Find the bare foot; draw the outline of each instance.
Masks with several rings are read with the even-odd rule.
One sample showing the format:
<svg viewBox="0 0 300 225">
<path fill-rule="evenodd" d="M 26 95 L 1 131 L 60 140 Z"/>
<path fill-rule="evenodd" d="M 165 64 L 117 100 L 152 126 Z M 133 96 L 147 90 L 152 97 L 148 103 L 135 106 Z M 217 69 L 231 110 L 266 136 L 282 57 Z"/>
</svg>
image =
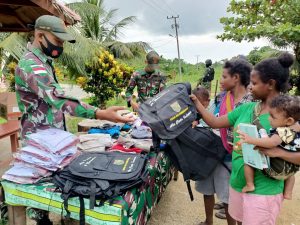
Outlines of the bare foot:
<svg viewBox="0 0 300 225">
<path fill-rule="evenodd" d="M 244 193 L 251 192 L 255 190 L 255 188 L 254 184 L 247 184 L 247 185 L 243 187 L 242 192 Z"/>
<path fill-rule="evenodd" d="M 284 192 L 283 195 L 284 199 L 288 200 L 292 200 L 292 193 L 290 192 Z"/>
</svg>

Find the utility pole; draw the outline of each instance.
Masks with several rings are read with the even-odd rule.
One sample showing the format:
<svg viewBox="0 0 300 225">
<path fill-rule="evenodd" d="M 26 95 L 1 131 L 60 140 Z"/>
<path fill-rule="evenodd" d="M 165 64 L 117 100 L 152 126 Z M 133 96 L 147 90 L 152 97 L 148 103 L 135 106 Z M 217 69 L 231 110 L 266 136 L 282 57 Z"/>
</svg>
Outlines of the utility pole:
<svg viewBox="0 0 300 225">
<path fill-rule="evenodd" d="M 178 30 L 179 26 L 176 19 L 180 18 L 179 17 L 179 15 L 175 16 L 177 17 L 171 16 L 172 17 L 167 16 L 167 19 L 174 19 L 174 23 L 176 24 L 172 25 L 172 28 L 176 27 L 175 28 L 176 35 L 177 45 L 177 49 L 179 64 L 179 73 L 181 80 L 182 78 L 181 63 L 180 53 L 179 46 L 178 34 Z"/>
<path fill-rule="evenodd" d="M 197 64 L 196 62 L 197 68 L 198 71 L 199 69 L 198 61 L 199 63 L 198 59 L 200 55 L 196 55 L 197 59 Z"/>
</svg>

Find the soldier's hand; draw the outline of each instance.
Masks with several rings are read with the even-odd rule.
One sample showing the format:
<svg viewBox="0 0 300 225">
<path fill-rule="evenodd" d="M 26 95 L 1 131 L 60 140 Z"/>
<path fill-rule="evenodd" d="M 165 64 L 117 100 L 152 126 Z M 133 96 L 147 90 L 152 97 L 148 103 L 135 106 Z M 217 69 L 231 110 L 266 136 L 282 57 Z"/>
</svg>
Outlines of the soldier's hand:
<svg viewBox="0 0 300 225">
<path fill-rule="evenodd" d="M 137 112 L 139 108 L 139 104 L 133 101 L 131 101 L 131 105 L 133 109 L 133 110 Z"/>
<path fill-rule="evenodd" d="M 104 110 L 101 110 L 99 108 L 96 112 L 96 119 L 107 120 L 114 122 L 119 122 L 124 123 L 133 122 L 134 120 L 135 119 L 131 116 L 133 115 L 127 115 L 123 116 L 119 115 L 117 111 L 126 109 L 124 108 L 126 107 L 118 106 L 113 106 L 108 108 Z"/>
</svg>

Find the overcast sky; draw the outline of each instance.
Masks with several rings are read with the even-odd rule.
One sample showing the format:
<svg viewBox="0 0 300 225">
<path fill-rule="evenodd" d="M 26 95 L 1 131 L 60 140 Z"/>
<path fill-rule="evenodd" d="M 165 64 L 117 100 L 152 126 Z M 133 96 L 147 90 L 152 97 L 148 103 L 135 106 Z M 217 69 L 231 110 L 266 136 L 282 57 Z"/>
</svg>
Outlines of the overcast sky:
<svg viewBox="0 0 300 225">
<path fill-rule="evenodd" d="M 221 34 L 223 29 L 219 21 L 221 17 L 230 15 L 225 11 L 231 0 L 137 0 L 106 0 L 105 5 L 106 9 L 118 9 L 117 17 L 120 19 L 129 16 L 136 16 L 138 21 L 124 29 L 121 41 L 127 42 L 136 41 L 143 41 L 149 43 L 159 54 L 172 59 L 177 57 L 177 49 L 176 45 L 175 30 L 170 27 L 174 23 L 174 19 L 167 19 L 167 16 L 175 16 L 179 15 L 178 24 L 179 22 L 179 41 L 181 58 L 188 62 L 195 64 L 198 56 L 198 60 L 203 62 L 205 59 L 210 58 L 214 61 L 232 57 L 241 54 L 246 55 L 255 47 L 259 47 L 269 44 L 261 39 L 254 42 L 247 42 L 239 43 L 228 41 L 223 42 L 215 38 L 217 34 Z M 74 2 L 74 0 L 60 0 L 67 3 Z M 169 36 L 170 33 L 174 37 Z"/>
</svg>

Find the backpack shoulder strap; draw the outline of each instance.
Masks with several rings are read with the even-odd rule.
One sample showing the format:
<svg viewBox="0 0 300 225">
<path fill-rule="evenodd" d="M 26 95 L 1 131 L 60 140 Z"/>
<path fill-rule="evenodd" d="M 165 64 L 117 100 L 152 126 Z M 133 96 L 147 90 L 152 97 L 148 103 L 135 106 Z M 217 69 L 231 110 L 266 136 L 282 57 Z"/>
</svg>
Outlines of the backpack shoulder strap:
<svg viewBox="0 0 300 225">
<path fill-rule="evenodd" d="M 251 123 L 254 125 L 256 125 L 258 130 L 263 129 L 265 128 L 261 125 L 259 117 L 261 110 L 261 104 L 259 103 L 257 104 L 256 104 L 253 110 L 252 115 L 252 119 Z"/>
</svg>

